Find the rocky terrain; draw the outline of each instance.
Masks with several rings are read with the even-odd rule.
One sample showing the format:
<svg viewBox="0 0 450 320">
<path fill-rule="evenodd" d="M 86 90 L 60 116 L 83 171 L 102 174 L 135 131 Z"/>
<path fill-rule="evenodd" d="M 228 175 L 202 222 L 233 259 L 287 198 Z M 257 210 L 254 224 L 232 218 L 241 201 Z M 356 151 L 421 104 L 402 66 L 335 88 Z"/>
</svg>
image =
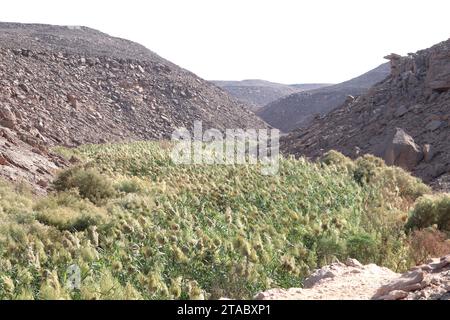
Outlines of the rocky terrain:
<svg viewBox="0 0 450 320">
<path fill-rule="evenodd" d="M 0 125 L 5 135 L 18 143 L 4 142 L 1 146 L 4 160 L 0 169 L 0 175 L 14 180 L 19 176 L 34 182 L 47 178 L 45 174 L 30 169 L 39 166 L 44 172 L 58 165 L 47 154 L 47 147 L 56 145 L 73 146 L 88 143 L 97 143 L 128 140 L 142 140 L 168 138 L 175 128 L 182 126 L 190 128 L 195 120 L 203 120 L 203 127 L 225 128 L 266 127 L 265 123 L 257 118 L 246 106 L 212 84 L 162 58 L 139 44 L 113 37 L 85 27 L 69 27 L 28 24 L 0 23 Z M 22 165 L 7 153 L 21 154 L 22 159 L 28 158 L 29 165 Z M 42 150 L 37 158 L 23 156 L 32 150 Z M 46 168 L 42 164 L 44 158 L 53 163 Z"/>
<path fill-rule="evenodd" d="M 305 280 L 303 288 L 280 289 L 274 289 L 259 293 L 254 298 L 258 300 L 450 300 L 450 256 L 446 256 L 439 259 L 434 259 L 403 274 L 399 274 L 388 269 L 374 264 L 363 265 L 355 259 L 350 259 L 344 263 L 337 262 L 317 270 Z"/>
<path fill-rule="evenodd" d="M 333 148 L 351 157 L 356 157 L 362 154 L 370 153 L 381 157 L 390 165 L 398 165 L 414 173 L 425 181 L 433 184 L 439 189 L 448 190 L 450 167 L 450 112 L 450 39 L 428 49 L 403 57 L 393 54 L 386 57 L 391 60 L 391 74 L 385 80 L 371 88 L 369 92 L 355 99 L 351 99 L 324 117 L 316 118 L 308 128 L 294 131 L 281 142 L 284 152 L 297 155 L 304 155 L 314 158 Z"/>
<path fill-rule="evenodd" d="M 23 182 L 31 185 L 37 193 L 45 193 L 49 184 L 57 170 L 67 167 L 69 164 L 65 159 L 49 151 L 47 147 L 36 142 L 30 135 L 16 132 L 6 127 L 0 127 L 0 177 L 4 178 L 17 183 Z"/>
<path fill-rule="evenodd" d="M 222 88 L 230 94 L 240 100 L 249 104 L 254 112 L 268 104 L 274 101 L 298 92 L 320 88 L 330 84 L 303 84 L 287 85 L 261 80 L 244 80 L 242 81 L 212 81 L 213 83 Z"/>
<path fill-rule="evenodd" d="M 308 91 L 295 93 L 280 99 L 274 101 L 258 111 L 257 114 L 270 125 L 284 132 L 289 132 L 295 129 L 306 127 L 313 119 L 324 115 L 341 105 L 346 100 L 349 95 L 356 96 L 363 94 L 371 87 L 375 84 L 385 79 L 389 74 L 389 64 L 384 64 L 360 76 L 345 82 L 335 85 Z"/>
</svg>

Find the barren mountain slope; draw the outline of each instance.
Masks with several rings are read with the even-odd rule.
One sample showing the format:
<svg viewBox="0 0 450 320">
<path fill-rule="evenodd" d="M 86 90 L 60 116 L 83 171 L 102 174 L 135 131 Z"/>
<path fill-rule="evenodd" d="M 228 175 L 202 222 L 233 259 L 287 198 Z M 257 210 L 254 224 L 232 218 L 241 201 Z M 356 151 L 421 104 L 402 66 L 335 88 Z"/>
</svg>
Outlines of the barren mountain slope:
<svg viewBox="0 0 450 320">
<path fill-rule="evenodd" d="M 88 28 L 9 23 L 0 23 L 0 127 L 3 137 L 0 141 L 0 175 L 14 181 L 24 179 L 38 188 L 47 184 L 54 169 L 61 165 L 61 159 L 57 159 L 47 151 L 49 146 L 60 145 L 72 146 L 80 144 L 127 140 L 138 140 L 168 138 L 174 129 L 181 126 L 191 128 L 195 120 L 202 120 L 204 128 L 259 128 L 267 126 L 242 104 L 217 87 L 187 71 L 165 60 L 139 44 L 116 38 Z"/>
<path fill-rule="evenodd" d="M 371 88 L 368 93 L 343 105 L 324 117 L 316 120 L 306 129 L 294 131 L 281 142 L 283 151 L 287 153 L 317 157 L 332 148 L 352 157 L 367 153 L 371 153 L 382 157 L 390 164 L 396 164 L 414 172 L 418 176 L 429 182 L 434 180 L 443 187 L 449 181 L 445 177 L 450 171 L 450 39 L 429 49 L 420 51 L 405 57 L 391 55 L 392 72 L 388 78 Z"/>
<path fill-rule="evenodd" d="M 307 126 L 317 115 L 324 115 L 340 105 L 345 101 L 348 95 L 356 96 L 365 93 L 371 86 L 387 77 L 389 73 L 389 68 L 388 64 L 384 64 L 358 77 L 339 84 L 313 90 L 303 92 L 295 93 L 275 101 L 260 109 L 257 113 L 261 118 L 274 127 L 278 128 L 284 132 L 288 132 L 298 128 Z"/>
<path fill-rule="evenodd" d="M 222 88 L 233 96 L 242 101 L 248 103 L 252 106 L 252 110 L 256 111 L 260 108 L 276 100 L 294 93 L 300 92 L 302 91 L 315 89 L 329 85 L 327 84 L 302 84 L 290 85 L 282 84 L 261 80 L 245 80 L 241 81 L 212 81 L 218 86 Z"/>
<path fill-rule="evenodd" d="M 0 27 L 0 107 L 13 110 L 16 120 L 15 127 L 26 131 L 37 130 L 47 143 L 72 145 L 89 142 L 112 141 L 126 139 L 148 139 L 168 137 L 176 126 L 192 126 L 194 120 L 203 120 L 205 127 L 225 128 L 246 127 L 265 127 L 264 123 L 255 117 L 244 105 L 213 85 L 163 59 L 140 45 L 124 40 L 110 37 L 97 31 L 82 27 L 78 28 L 2 23 Z"/>
</svg>

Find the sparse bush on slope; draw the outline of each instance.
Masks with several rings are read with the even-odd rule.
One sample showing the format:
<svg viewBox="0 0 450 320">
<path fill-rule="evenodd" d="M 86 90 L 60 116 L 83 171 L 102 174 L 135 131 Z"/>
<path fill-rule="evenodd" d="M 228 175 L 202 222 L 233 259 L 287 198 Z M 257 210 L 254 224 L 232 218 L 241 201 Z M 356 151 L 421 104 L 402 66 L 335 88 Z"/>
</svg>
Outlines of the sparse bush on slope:
<svg viewBox="0 0 450 320">
<path fill-rule="evenodd" d="M 50 196 L 45 199 L 40 201 L 35 205 L 34 209 L 36 212 L 36 219 L 40 222 L 46 225 L 53 226 L 60 230 L 78 231 L 85 230 L 91 226 L 98 225 L 106 222 L 107 220 L 106 210 L 95 206 L 87 200 L 81 199 L 77 193 L 73 192 L 63 192 Z"/>
<path fill-rule="evenodd" d="M 420 198 L 411 214 L 407 223 L 407 229 L 421 229 L 436 225 L 439 230 L 450 232 L 450 194 L 441 194 L 437 195 L 427 195 Z"/>
<path fill-rule="evenodd" d="M 450 254 L 450 240 L 446 234 L 432 227 L 419 230 L 414 230 L 412 233 L 410 243 L 410 254 L 412 259 L 416 265 L 424 264 L 428 260 L 432 258 L 444 256 Z"/>
<path fill-rule="evenodd" d="M 73 189 L 76 189 L 82 197 L 89 199 L 92 203 L 98 203 L 103 200 L 112 197 L 114 194 L 114 189 L 110 179 L 105 176 L 100 174 L 99 172 L 92 168 L 86 169 L 79 167 L 75 167 L 64 171 L 58 175 L 53 184 L 57 191 L 65 191 Z"/>
<path fill-rule="evenodd" d="M 400 270 L 410 267 L 408 240 L 403 228 L 411 203 L 410 192 L 403 193 L 397 173 L 385 168 L 361 183 L 355 179 L 354 171 L 359 161 L 352 164 L 343 157 L 347 171 L 332 164 L 312 163 L 304 159 L 281 159 L 279 176 L 262 176 L 259 166 L 242 165 L 230 166 L 185 165 L 177 166 L 170 160 L 170 149 L 160 147 L 158 143 L 138 142 L 139 143 L 79 147 L 76 152 L 87 162 L 82 166 L 63 172 L 55 182 L 56 192 L 43 199 L 34 199 L 24 195 L 17 195 L 5 185 L 0 186 L 0 192 L 9 200 L 0 202 L 0 276 L 7 280 L 0 288 L 0 298 L 125 299 L 190 299 L 228 297 L 233 298 L 250 298 L 256 292 L 270 288 L 298 286 L 314 268 L 349 256 Z M 83 279 L 79 290 L 68 290 L 65 285 L 70 265 L 78 265 Z M 427 190 L 414 180 L 420 190 Z"/>
</svg>

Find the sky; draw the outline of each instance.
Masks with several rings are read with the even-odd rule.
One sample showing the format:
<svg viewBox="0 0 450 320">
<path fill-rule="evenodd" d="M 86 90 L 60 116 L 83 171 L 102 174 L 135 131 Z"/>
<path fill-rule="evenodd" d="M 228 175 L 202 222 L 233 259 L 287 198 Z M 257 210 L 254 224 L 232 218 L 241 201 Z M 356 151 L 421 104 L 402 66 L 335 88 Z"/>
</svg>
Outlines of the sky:
<svg viewBox="0 0 450 320">
<path fill-rule="evenodd" d="M 450 38 L 450 1 L 445 0 L 226 0 L 35 0 L 0 0 L 0 21 L 8 22 L 36 23 L 89 26 L 112 35 L 139 42 L 163 57 L 209 80 L 228 80 L 261 79 L 283 83 L 338 83 L 359 75 L 386 61 L 383 57 L 392 52 L 404 55 L 428 47 Z"/>
</svg>

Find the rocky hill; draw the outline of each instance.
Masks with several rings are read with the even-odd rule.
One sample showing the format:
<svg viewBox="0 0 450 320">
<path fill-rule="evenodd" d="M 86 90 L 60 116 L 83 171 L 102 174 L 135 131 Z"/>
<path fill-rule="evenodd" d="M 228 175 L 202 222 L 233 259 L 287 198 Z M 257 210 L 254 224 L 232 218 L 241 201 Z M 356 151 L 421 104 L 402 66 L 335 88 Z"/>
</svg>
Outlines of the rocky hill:
<svg viewBox="0 0 450 320">
<path fill-rule="evenodd" d="M 314 120 L 308 128 L 294 131 L 281 142 L 284 152 L 312 157 L 318 157 L 328 150 L 335 149 L 351 157 L 369 153 L 382 157 L 389 164 L 394 164 L 411 171 L 426 181 L 431 182 L 444 189 L 449 186 L 450 160 L 450 81 L 450 39 L 428 49 L 403 57 L 393 54 L 386 57 L 391 60 L 391 72 L 390 76 L 370 89 L 368 93 L 346 103 L 324 117 Z"/>
<path fill-rule="evenodd" d="M 242 81 L 212 81 L 218 86 L 222 88 L 233 96 L 242 101 L 247 103 L 252 106 L 252 110 L 255 111 L 274 101 L 291 94 L 303 91 L 316 89 L 327 85 L 329 84 L 303 84 L 287 85 L 261 80 L 244 80 Z"/>
<path fill-rule="evenodd" d="M 344 263 L 337 262 L 317 270 L 304 282 L 304 288 L 274 289 L 257 294 L 254 299 L 263 300 L 450 300 L 450 256 L 446 256 L 439 259 L 433 259 L 426 264 L 416 267 L 412 270 L 403 274 L 399 274 L 388 269 L 374 264 L 364 265 L 353 259 L 349 259 Z"/>
<path fill-rule="evenodd" d="M 128 140 L 141 140 L 167 138 L 175 128 L 181 126 L 192 127 L 194 120 L 202 120 L 204 127 L 225 128 L 266 127 L 265 123 L 257 118 L 246 106 L 212 84 L 162 58 L 139 44 L 109 36 L 103 33 L 84 27 L 72 27 L 9 23 L 0 23 L 0 125 L 10 131 L 6 134 L 21 140 L 16 144 L 10 142 L 2 145 L 4 152 L 18 152 L 20 146 L 24 146 L 24 151 L 57 145 L 72 146 L 81 144 Z M 11 158 L 0 167 L 0 175 L 13 179 L 10 168 L 20 171 L 24 170 L 17 161 Z M 34 183 L 45 177 L 37 171 L 30 173 Z"/>
<path fill-rule="evenodd" d="M 360 76 L 345 82 L 335 85 L 308 91 L 295 93 L 281 99 L 274 101 L 258 111 L 256 114 L 268 123 L 284 132 L 289 132 L 295 129 L 307 126 L 315 117 L 322 116 L 341 105 L 349 95 L 356 96 L 363 94 L 374 84 L 383 80 L 389 75 L 389 64 L 384 64 Z"/>
</svg>

